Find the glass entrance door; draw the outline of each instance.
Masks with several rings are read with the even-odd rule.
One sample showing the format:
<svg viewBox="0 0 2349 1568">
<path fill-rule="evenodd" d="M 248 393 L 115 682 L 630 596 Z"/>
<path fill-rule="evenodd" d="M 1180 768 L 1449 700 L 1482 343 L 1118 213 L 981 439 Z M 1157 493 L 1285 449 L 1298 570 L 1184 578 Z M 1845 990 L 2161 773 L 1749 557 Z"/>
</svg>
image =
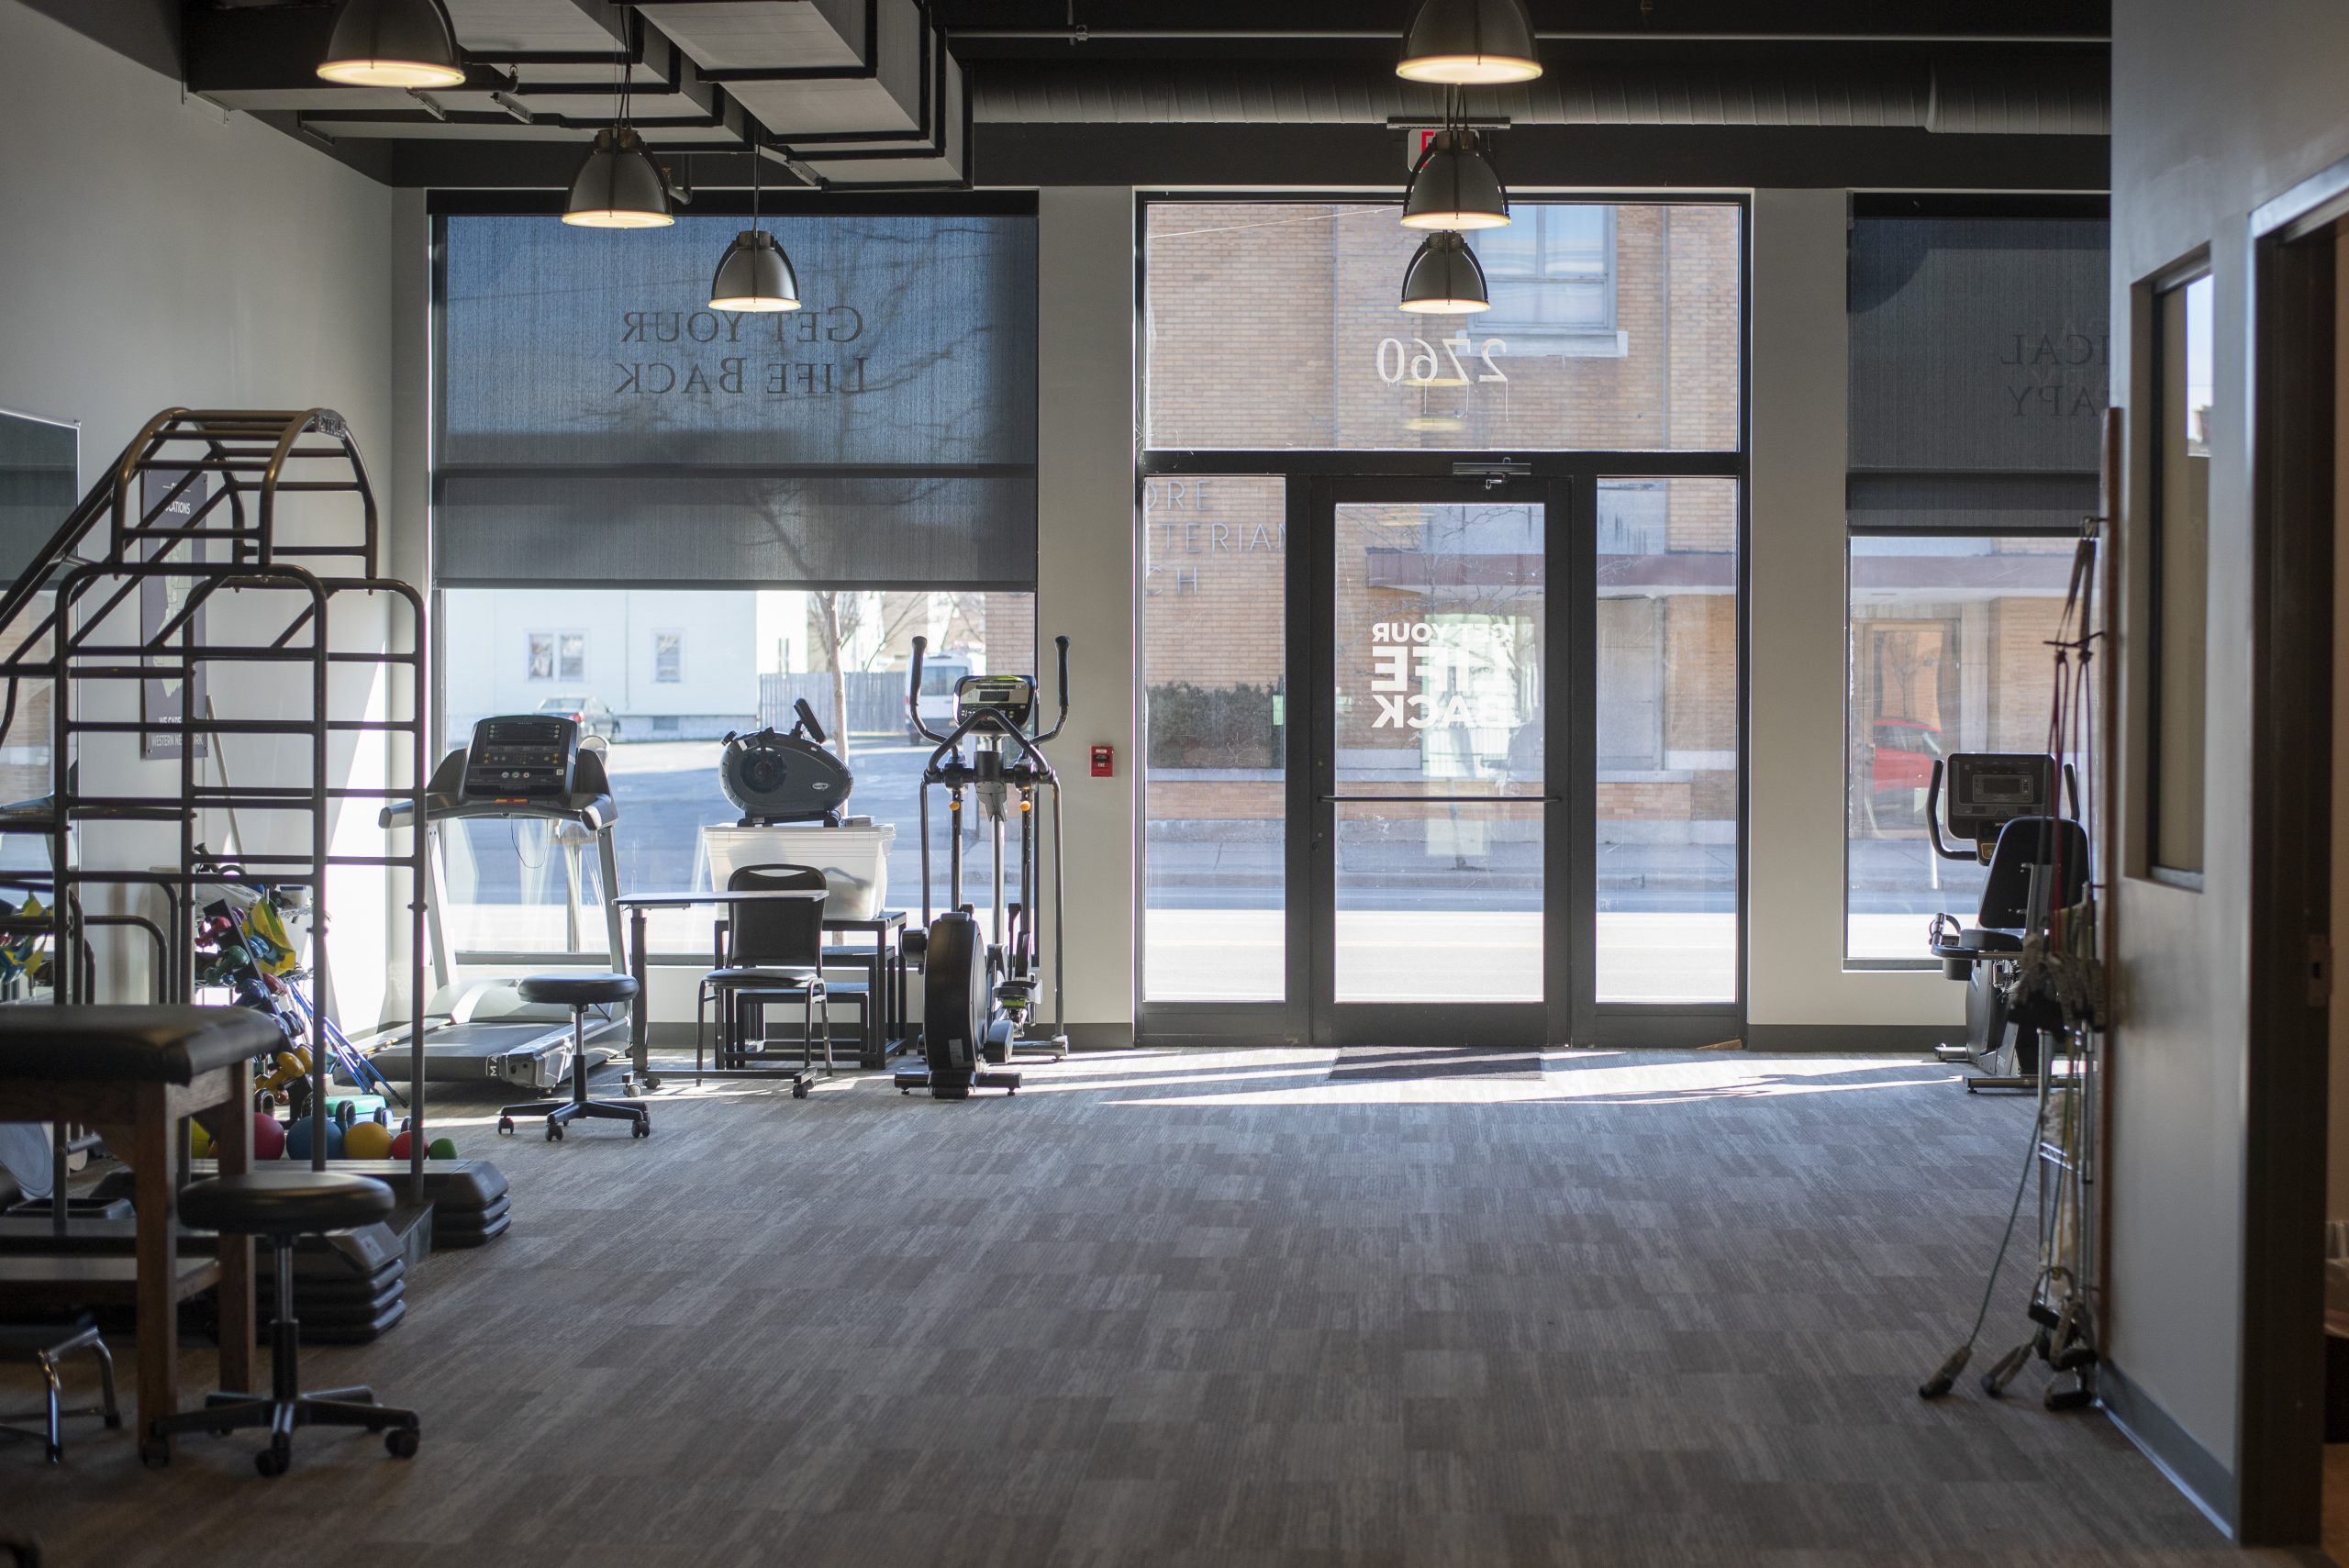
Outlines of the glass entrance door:
<svg viewBox="0 0 2349 1568">
<path fill-rule="evenodd" d="M 1550 736 L 1563 727 L 1550 691 L 1555 626 L 1547 569 L 1549 523 L 1563 484 L 1519 481 L 1489 490 L 1473 480 L 1330 481 L 1316 487 L 1313 512 L 1313 816 L 1310 831 L 1312 1035 L 1319 1043 L 1540 1044 L 1548 1037 L 1551 1004 L 1563 996 L 1561 945 L 1546 932 L 1551 871 L 1563 851 Z"/>
</svg>

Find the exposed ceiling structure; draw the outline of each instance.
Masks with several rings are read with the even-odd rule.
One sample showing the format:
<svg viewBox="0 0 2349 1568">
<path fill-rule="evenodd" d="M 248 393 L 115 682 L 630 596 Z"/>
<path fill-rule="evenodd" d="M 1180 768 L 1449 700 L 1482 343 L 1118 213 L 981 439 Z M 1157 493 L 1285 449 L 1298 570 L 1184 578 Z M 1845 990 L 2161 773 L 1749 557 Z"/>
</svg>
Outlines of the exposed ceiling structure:
<svg viewBox="0 0 2349 1568">
<path fill-rule="evenodd" d="M 1441 90 L 1398 80 L 1392 69 L 1409 0 L 446 0 L 471 71 L 461 86 L 428 92 L 329 85 L 313 74 L 334 16 L 332 0 L 184 0 L 179 17 L 187 86 L 218 104 L 262 116 L 396 184 L 496 189 L 560 189 L 593 131 L 612 120 L 625 72 L 637 129 L 685 188 L 747 185 L 751 146 L 769 160 L 768 182 L 846 189 L 1080 183 L 1350 184 L 1399 180 L 1403 127 L 1438 118 Z M 2109 5 L 2080 0 L 1920 0 L 1898 6 L 1844 0 L 1531 0 L 1547 72 L 1526 86 L 1475 91 L 1469 107 L 1479 122 L 1509 128 L 1504 146 L 1513 183 L 1900 183 L 2093 189 L 2104 184 Z"/>
</svg>

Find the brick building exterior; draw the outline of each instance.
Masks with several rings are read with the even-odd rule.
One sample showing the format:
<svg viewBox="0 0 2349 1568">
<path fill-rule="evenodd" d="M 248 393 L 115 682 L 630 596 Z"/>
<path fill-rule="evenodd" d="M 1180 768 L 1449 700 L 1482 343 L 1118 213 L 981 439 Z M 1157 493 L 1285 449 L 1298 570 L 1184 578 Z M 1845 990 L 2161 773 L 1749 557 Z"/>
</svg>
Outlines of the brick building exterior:
<svg viewBox="0 0 2349 1568">
<path fill-rule="evenodd" d="M 1397 225 L 1391 205 L 1154 204 L 1148 214 L 1146 427 L 1151 446 L 1186 449 L 1733 450 L 1738 433 L 1740 210 L 1730 204 L 1585 208 L 1579 252 L 1559 244 L 1531 257 L 1488 256 L 1496 308 L 1479 317 L 1416 318 L 1395 308 L 1395 288 L 1420 236 Z M 1284 811 L 1274 695 L 1286 696 L 1286 491 L 1278 476 L 1155 478 L 1144 487 L 1146 696 L 1152 703 L 1148 817 L 1162 836 L 1210 821 L 1276 823 Z M 1602 736 L 1628 737 L 1623 759 L 1601 756 L 1601 839 L 1723 843 L 1735 833 L 1736 747 L 1735 482 L 1680 479 L 1611 485 L 1601 498 L 1601 594 L 1623 612 L 1602 611 L 1603 660 L 1634 674 L 1626 704 L 1610 713 L 1602 682 Z M 1544 663 L 1540 606 L 1551 570 L 1538 541 L 1497 549 L 1470 536 L 1508 528 L 1443 516 L 1477 508 L 1349 507 L 1340 512 L 1338 622 L 1350 678 L 1341 682 L 1340 767 L 1361 777 L 1417 775 L 1429 732 L 1373 728 L 1367 685 L 1373 628 L 1480 620 L 1515 627 L 1514 728 L 1538 723 Z M 1446 789 L 1540 794 L 1525 744 L 1479 728 L 1474 739 L 1442 738 L 1448 752 L 1472 751 L 1478 762 Z M 1208 761 L 1194 730 L 1201 720 L 1242 728 L 1254 756 Z M 1537 298 L 1542 269 L 1578 268 L 1563 312 Z M 1538 249 L 1554 238 L 1534 204 L 1519 204 Z"/>
</svg>

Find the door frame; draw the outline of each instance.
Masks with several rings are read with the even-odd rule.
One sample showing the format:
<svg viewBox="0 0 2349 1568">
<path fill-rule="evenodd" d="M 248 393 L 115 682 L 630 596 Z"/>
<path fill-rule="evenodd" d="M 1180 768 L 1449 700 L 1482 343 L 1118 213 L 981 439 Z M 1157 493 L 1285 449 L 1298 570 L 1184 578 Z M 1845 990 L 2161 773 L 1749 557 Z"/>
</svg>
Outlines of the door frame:
<svg viewBox="0 0 2349 1568">
<path fill-rule="evenodd" d="M 2330 1014 L 2336 911 L 2331 910 L 2334 515 L 2335 334 L 2339 311 L 2334 226 L 2349 218 L 2349 162 L 2340 163 L 2256 210 L 2251 217 L 2248 448 L 2252 499 L 2252 717 L 2248 1029 L 2243 1113 L 2243 1234 L 2234 1526 L 2240 1546 L 2316 1544 L 2322 1513 L 2323 1238 L 2329 1127 Z"/>
<path fill-rule="evenodd" d="M 1308 581 L 1302 617 L 1291 607 L 1288 658 L 1308 762 L 1306 811 L 1286 823 L 1290 903 L 1304 911 L 1308 1036 L 1315 1046 L 1432 1041 L 1446 1045 L 1545 1047 L 1568 1043 L 1576 980 L 1572 957 L 1582 949 L 1572 929 L 1582 903 L 1575 896 L 1574 842 L 1575 791 L 1549 773 L 1548 758 L 1584 757 L 1578 738 L 1596 729 L 1588 694 L 1596 688 L 1585 644 L 1595 644 L 1591 616 L 1575 611 L 1591 586 L 1588 547 L 1596 532 L 1590 484 L 1557 474 L 1545 478 L 1325 476 L 1306 484 L 1307 527 L 1290 531 L 1292 555 L 1302 539 Z M 1339 1003 L 1334 996 L 1336 895 L 1335 663 L 1337 560 L 1336 507 L 1385 502 L 1437 505 L 1519 504 L 1542 506 L 1544 568 L 1542 690 L 1544 724 L 1542 998 L 1537 1002 Z M 1569 899 L 1563 912 L 1551 891 L 1560 887 Z"/>
<path fill-rule="evenodd" d="M 1529 471 L 1514 483 L 1565 484 L 1571 506 L 1587 505 L 1583 597 L 1594 595 L 1597 489 L 1600 480 L 1716 477 L 1738 482 L 1735 571 L 1737 673 L 1735 694 L 1739 773 L 1736 793 L 1734 999 L 1714 1003 L 1566 1002 L 1565 1015 L 1550 1020 L 1548 1042 L 1581 1046 L 1686 1049 L 1741 1039 L 1746 1029 L 1751 883 L 1751 473 L 1745 451 L 1582 450 L 1527 454 L 1461 451 L 1332 451 L 1269 450 L 1148 450 L 1138 460 L 1133 504 L 1138 539 L 1146 485 L 1167 477 L 1261 475 L 1286 481 L 1286 640 L 1290 653 L 1284 682 L 1294 701 L 1310 677 L 1297 617 L 1314 613 L 1311 537 L 1314 485 L 1320 481 L 1461 480 L 1479 466 L 1509 460 Z M 1304 868 L 1291 856 L 1286 884 L 1284 999 L 1260 1002 L 1152 1002 L 1144 993 L 1147 906 L 1147 743 L 1137 731 L 1135 886 L 1144 894 L 1136 912 L 1135 1018 L 1139 1041 L 1162 1046 L 1310 1043 L 1312 917 Z M 1316 809 L 1308 724 L 1290 723 L 1287 729 L 1284 806 L 1292 831 Z M 1569 860 L 1565 887 L 1576 922 L 1566 929 L 1577 952 L 1595 952 L 1597 883 L 1595 859 L 1586 853 Z M 1596 769 L 1576 768 L 1565 786 L 1567 811 L 1596 826 Z M 1576 755 L 1595 762 L 1596 695 L 1586 713 L 1575 717 Z M 1595 670 L 1595 616 L 1575 617 L 1593 640 L 1574 655 Z M 1137 658 L 1136 697 L 1140 720 L 1147 672 Z M 1549 740 L 1562 742 L 1554 716 Z M 1566 994 L 1553 984 L 1549 1005 Z M 1545 846 L 1564 834 L 1545 834 Z"/>
</svg>

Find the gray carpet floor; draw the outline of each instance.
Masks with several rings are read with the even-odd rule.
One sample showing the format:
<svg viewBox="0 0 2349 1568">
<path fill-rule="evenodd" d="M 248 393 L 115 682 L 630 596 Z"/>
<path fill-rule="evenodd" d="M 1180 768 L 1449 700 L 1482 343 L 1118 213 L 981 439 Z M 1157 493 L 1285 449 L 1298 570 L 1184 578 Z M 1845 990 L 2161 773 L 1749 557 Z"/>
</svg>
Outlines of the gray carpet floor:
<svg viewBox="0 0 2349 1568">
<path fill-rule="evenodd" d="M 596 1125 L 559 1144 L 493 1138 L 487 1100 L 448 1106 L 463 1152 L 494 1157 L 513 1181 L 514 1230 L 485 1250 L 435 1254 L 411 1278 L 408 1318 L 376 1345 L 307 1352 L 312 1386 L 363 1381 L 425 1417 L 421 1455 L 401 1463 L 362 1436 L 303 1431 L 289 1477 L 258 1478 L 250 1437 L 192 1439 L 168 1472 L 143 1473 L 127 1435 L 77 1422 L 60 1470 L 27 1444 L 0 1445 L 0 1526 L 33 1529 L 64 1568 L 357 1563 L 1076 1568 L 1559 1564 L 2213 1564 L 2243 1561 L 2099 1414 L 2047 1414 L 2029 1374 L 2004 1404 L 1973 1386 L 1929 1407 L 1913 1389 L 1965 1330 L 2009 1197 L 2027 1106 L 1957 1092 L 1949 1069 L 1899 1059 L 1588 1052 L 1445 1073 L 1318 1051 L 1106 1054 L 1036 1070 L 1016 1099 L 940 1104 L 843 1075 L 806 1101 L 739 1084 L 657 1094 L 651 1140 Z M 1993 1352 L 2021 1335 L 2022 1271 L 1994 1313 Z M 0 1407 L 22 1407 L 34 1385 L 4 1368 Z M 209 1387 L 210 1355 L 196 1349 L 186 1387 Z"/>
</svg>

